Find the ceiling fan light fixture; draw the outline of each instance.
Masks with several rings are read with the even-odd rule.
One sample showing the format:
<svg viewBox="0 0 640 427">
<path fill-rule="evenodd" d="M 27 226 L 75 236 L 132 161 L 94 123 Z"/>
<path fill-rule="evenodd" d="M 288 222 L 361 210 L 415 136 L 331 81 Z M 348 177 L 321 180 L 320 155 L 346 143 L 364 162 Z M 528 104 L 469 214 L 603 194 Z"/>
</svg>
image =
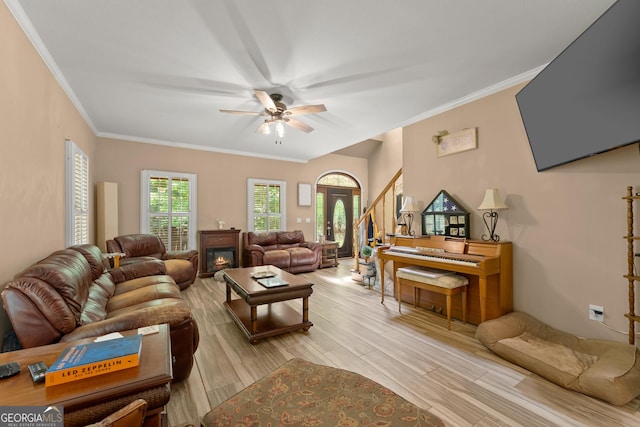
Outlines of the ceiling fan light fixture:
<svg viewBox="0 0 640 427">
<path fill-rule="evenodd" d="M 275 121 L 275 128 L 276 134 L 278 137 L 279 138 L 283 138 L 285 134 L 285 130 L 283 122 L 283 120 L 279 119 Z"/>
<path fill-rule="evenodd" d="M 262 127 L 262 133 L 265 135 L 270 135 L 271 133 L 271 128 L 268 120 L 265 120 L 264 124 Z"/>
<path fill-rule="evenodd" d="M 264 116 L 269 117 L 256 129 L 256 133 L 261 133 L 265 135 L 269 135 L 275 132 L 277 138 L 282 139 L 285 135 L 285 124 L 306 133 L 313 131 L 312 127 L 301 121 L 291 117 L 301 115 L 317 113 L 323 112 L 327 110 L 324 104 L 310 105 L 305 105 L 289 109 L 282 101 L 282 94 L 275 93 L 270 95 L 266 91 L 254 89 L 257 98 L 264 107 L 262 112 L 231 110 L 220 109 L 224 113 L 247 115 Z M 274 129 L 270 129 L 273 123 Z"/>
</svg>

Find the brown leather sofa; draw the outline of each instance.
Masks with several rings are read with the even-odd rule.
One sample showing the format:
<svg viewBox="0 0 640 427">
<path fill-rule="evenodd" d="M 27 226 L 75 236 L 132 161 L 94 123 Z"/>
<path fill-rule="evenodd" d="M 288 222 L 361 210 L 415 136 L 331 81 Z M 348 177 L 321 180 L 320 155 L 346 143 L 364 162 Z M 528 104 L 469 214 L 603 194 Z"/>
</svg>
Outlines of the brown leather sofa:
<svg viewBox="0 0 640 427">
<path fill-rule="evenodd" d="M 2 291 L 2 301 L 19 342 L 24 349 L 59 342 L 65 342 L 158 324 L 169 323 L 170 331 L 174 380 L 180 380 L 189 376 L 193 363 L 193 355 L 198 346 L 199 336 L 197 324 L 191 315 L 191 311 L 174 280 L 166 272 L 166 266 L 161 260 L 155 259 L 110 269 L 100 249 L 94 245 L 80 245 L 57 251 L 18 274 Z"/>
<path fill-rule="evenodd" d="M 106 241 L 107 252 L 114 253 L 124 253 L 125 255 L 120 261 L 121 266 L 151 259 L 162 259 L 166 265 L 167 273 L 173 278 L 180 289 L 184 290 L 194 282 L 197 274 L 198 264 L 198 252 L 195 250 L 167 251 L 162 241 L 157 235 L 149 234 L 131 234 L 116 237 Z"/>
<path fill-rule="evenodd" d="M 247 267 L 251 266 L 272 265 L 291 273 L 311 272 L 317 269 L 321 261 L 322 255 L 322 245 L 316 242 L 306 242 L 303 233 L 300 229 L 293 231 L 282 231 L 262 233 L 248 232 L 243 232 L 243 266 Z"/>
</svg>

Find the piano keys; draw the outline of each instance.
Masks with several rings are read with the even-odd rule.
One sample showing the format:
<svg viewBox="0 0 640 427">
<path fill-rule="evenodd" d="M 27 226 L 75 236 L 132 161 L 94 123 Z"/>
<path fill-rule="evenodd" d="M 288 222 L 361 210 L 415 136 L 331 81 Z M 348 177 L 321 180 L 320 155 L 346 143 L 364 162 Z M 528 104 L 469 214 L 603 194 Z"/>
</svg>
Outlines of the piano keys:
<svg viewBox="0 0 640 427">
<path fill-rule="evenodd" d="M 473 258 L 474 257 L 465 258 L 458 255 L 452 255 L 437 251 L 427 251 L 412 247 L 402 246 L 389 247 L 389 250 L 402 256 L 419 260 L 431 260 L 439 262 L 477 267 L 480 267 L 480 260 Z"/>
<path fill-rule="evenodd" d="M 513 310 L 512 257 L 512 246 L 510 242 L 489 242 L 446 238 L 442 236 L 396 237 L 394 245 L 386 247 L 380 247 L 378 251 L 381 279 L 381 302 L 384 303 L 384 263 L 389 261 L 393 262 L 393 275 L 401 267 L 415 265 L 441 269 L 464 275 L 469 279 L 468 306 L 467 320 L 476 325 L 486 320 L 496 318 Z M 426 303 L 442 306 L 444 301 L 440 301 L 441 296 L 423 291 Z M 453 317 L 462 318 L 461 314 L 454 311 Z M 397 299 L 404 296 L 395 295 Z"/>
</svg>

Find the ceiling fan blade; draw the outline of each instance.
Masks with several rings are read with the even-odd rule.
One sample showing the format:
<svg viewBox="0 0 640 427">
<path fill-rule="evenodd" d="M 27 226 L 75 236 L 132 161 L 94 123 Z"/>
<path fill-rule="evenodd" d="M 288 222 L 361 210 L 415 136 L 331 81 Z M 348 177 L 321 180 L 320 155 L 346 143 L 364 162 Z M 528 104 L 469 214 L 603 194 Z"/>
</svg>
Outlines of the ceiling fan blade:
<svg viewBox="0 0 640 427">
<path fill-rule="evenodd" d="M 287 118 L 286 120 L 285 118 L 285 123 L 292 127 L 293 127 L 304 132 L 308 133 L 314 130 L 312 127 L 298 120 L 294 119 Z"/>
<path fill-rule="evenodd" d="M 327 110 L 323 103 L 318 105 L 309 105 L 297 107 L 290 108 L 285 111 L 285 114 L 289 115 L 289 116 L 306 114 L 323 112 Z"/>
<path fill-rule="evenodd" d="M 229 110 L 221 109 L 218 111 L 225 113 L 235 114 L 246 115 L 267 115 L 263 112 L 251 112 L 247 111 Z"/>
<path fill-rule="evenodd" d="M 255 94 L 258 99 L 262 104 L 268 111 L 276 112 L 277 108 L 274 102 L 268 93 L 264 91 L 254 89 Z"/>
</svg>

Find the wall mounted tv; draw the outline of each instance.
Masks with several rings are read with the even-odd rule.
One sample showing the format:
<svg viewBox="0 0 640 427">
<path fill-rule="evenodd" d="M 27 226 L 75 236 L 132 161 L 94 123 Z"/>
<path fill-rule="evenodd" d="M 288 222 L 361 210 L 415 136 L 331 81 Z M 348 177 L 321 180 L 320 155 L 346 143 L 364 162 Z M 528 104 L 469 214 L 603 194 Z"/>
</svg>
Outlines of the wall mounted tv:
<svg viewBox="0 0 640 427">
<path fill-rule="evenodd" d="M 553 167 L 640 141 L 640 0 L 618 0 L 570 45 L 521 90 L 515 95 L 538 171 L 542 171 Z"/>
</svg>

